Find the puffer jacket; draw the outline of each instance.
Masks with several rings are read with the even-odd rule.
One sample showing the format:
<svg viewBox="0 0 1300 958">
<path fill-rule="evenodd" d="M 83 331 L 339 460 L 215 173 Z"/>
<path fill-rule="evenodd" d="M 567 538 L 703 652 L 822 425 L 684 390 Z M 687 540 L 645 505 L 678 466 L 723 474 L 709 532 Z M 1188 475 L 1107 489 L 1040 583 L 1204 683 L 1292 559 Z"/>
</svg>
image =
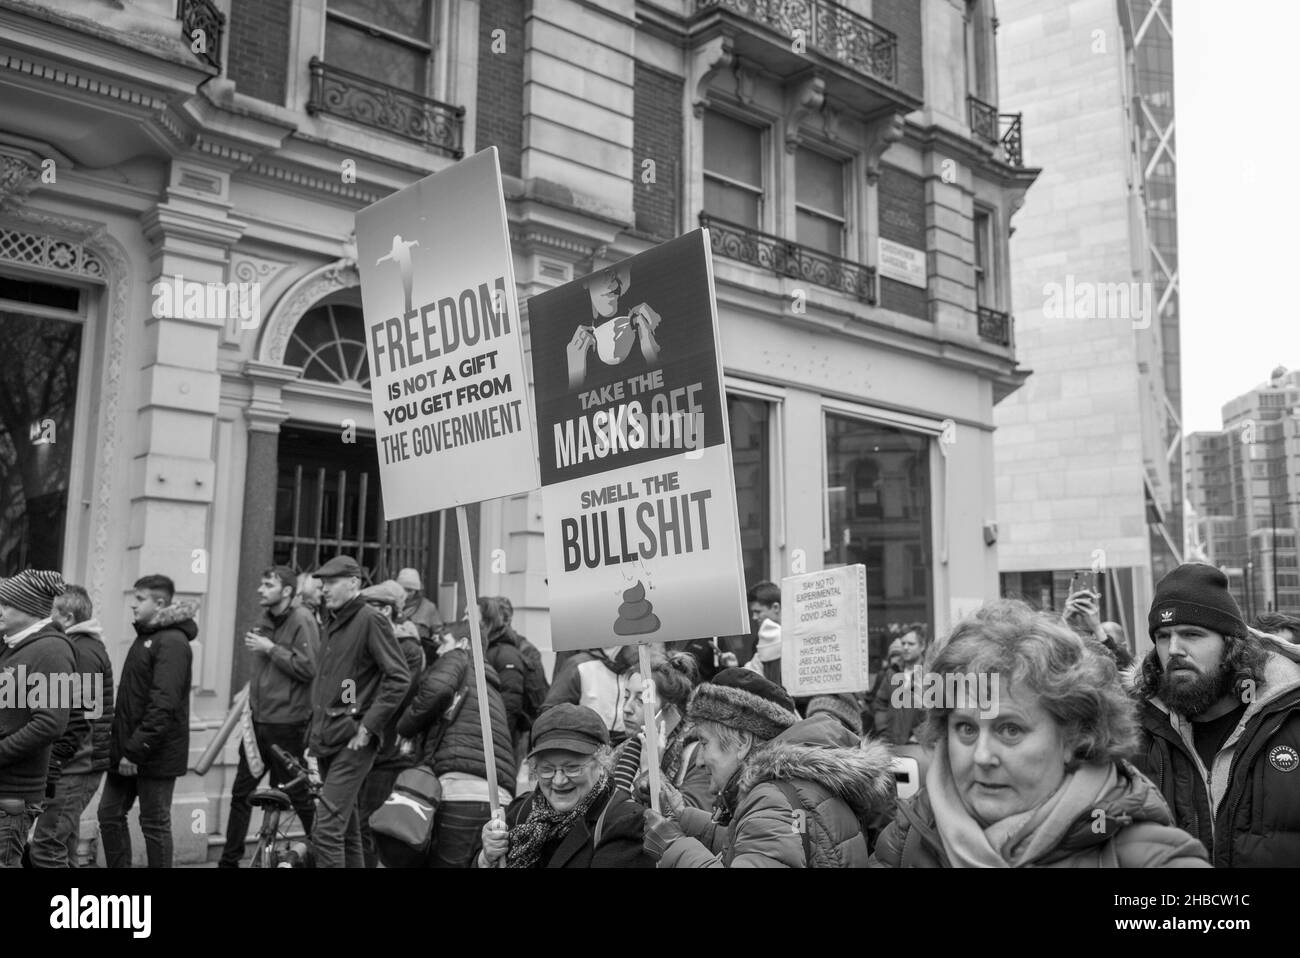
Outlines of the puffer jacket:
<svg viewBox="0 0 1300 958">
<path fill-rule="evenodd" d="M 1152 784 L 1128 762 L 1120 762 L 1116 785 L 1096 806 L 1104 811 L 1104 818 L 1098 819 L 1092 809 L 1063 830 L 1059 842 L 1025 867 L 1091 868 L 1098 867 L 1146 868 L 1157 867 L 1208 868 L 1204 847 L 1194 838 L 1173 825 L 1169 810 Z M 899 802 L 894 821 L 883 831 L 868 867 L 891 868 L 952 868 L 944 849 L 926 791 L 913 798 Z M 1095 829 L 1099 820 L 1105 824 L 1102 832 Z"/>
<path fill-rule="evenodd" d="M 81 690 L 80 699 L 81 708 L 72 710 L 64 736 L 55 744 L 51 756 L 50 778 L 55 781 L 61 775 L 89 774 L 108 769 L 114 706 L 113 672 L 110 657 L 104 642 L 102 628 L 95 618 L 68 626 L 66 633 L 73 646 Z"/>
<path fill-rule="evenodd" d="M 414 697 L 397 722 L 397 733 L 408 738 L 422 737 L 419 760 L 439 775 L 458 773 L 487 778 L 476 684 L 471 653 L 465 649 L 454 649 L 439 656 L 420 676 Z M 484 676 L 487 687 L 498 786 L 514 794 L 516 769 L 505 707 L 500 690 L 501 680 L 493 666 L 486 664 Z M 441 733 L 443 716 L 463 686 L 467 692 L 450 728 Z"/>
<path fill-rule="evenodd" d="M 703 809 L 684 809 L 680 824 L 686 836 L 672 841 L 660 860 L 660 868 L 731 867 L 810 867 L 805 850 L 803 828 L 818 857 L 842 867 L 865 867 L 869 854 L 861 823 L 893 800 L 894 786 L 889 752 L 881 743 L 864 745 L 830 715 L 822 714 L 795 724 L 752 754 L 742 766 L 737 779 L 735 810 L 728 826 L 717 825 Z M 792 786 L 800 807 L 796 809 L 778 781 Z"/>
<path fill-rule="evenodd" d="M 578 652 L 567 659 L 557 672 L 541 711 L 563 703 L 587 706 L 602 717 L 616 745 L 627 736 L 622 711 L 627 681 L 625 675 L 638 664 L 638 652 L 635 645 L 622 646 L 613 658 L 604 649 L 591 649 Z"/>
<path fill-rule="evenodd" d="M 0 798 L 39 802 L 45 792 L 52 750 L 67 729 L 70 712 L 60 677 L 72 674 L 75 667 L 75 654 L 71 643 L 57 624 L 46 619 L 43 625 L 14 645 L 0 640 L 0 749 Z M 45 695 L 37 695 L 38 686 L 29 683 L 38 676 L 44 678 Z"/>
<path fill-rule="evenodd" d="M 110 769 L 115 771 L 123 757 L 137 765 L 138 776 L 148 778 L 173 778 L 185 775 L 188 765 L 192 652 L 190 644 L 199 633 L 194 619 L 198 607 L 194 601 L 180 600 L 157 610 L 148 623 L 134 623 L 137 635 L 124 660 L 116 699 L 110 750 Z"/>
<path fill-rule="evenodd" d="M 1211 862 L 1216 868 L 1281 866 L 1300 867 L 1300 647 L 1268 642 L 1264 674 L 1236 729 L 1228 736 L 1208 771 L 1194 749 L 1191 723 L 1170 711 L 1157 697 L 1144 702 L 1141 710 L 1142 750 L 1134 763 L 1152 780 L 1172 810 L 1175 823 L 1195 836 L 1211 851 Z"/>
<path fill-rule="evenodd" d="M 497 628 L 486 636 L 485 659 L 498 674 L 502 698 L 511 731 L 526 728 L 528 723 L 525 714 L 526 699 L 525 674 L 527 668 L 520 645 L 518 636 L 508 624 Z"/>
</svg>

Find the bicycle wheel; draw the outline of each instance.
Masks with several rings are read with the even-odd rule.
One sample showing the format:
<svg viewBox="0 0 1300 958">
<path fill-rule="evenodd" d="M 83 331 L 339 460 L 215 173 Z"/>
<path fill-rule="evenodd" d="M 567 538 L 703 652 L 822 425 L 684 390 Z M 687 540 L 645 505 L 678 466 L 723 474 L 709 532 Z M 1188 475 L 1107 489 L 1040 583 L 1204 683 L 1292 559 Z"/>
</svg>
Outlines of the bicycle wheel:
<svg viewBox="0 0 1300 958">
<path fill-rule="evenodd" d="M 249 867 L 253 868 L 274 867 L 273 861 L 278 837 L 279 811 L 268 811 L 261 827 L 257 844 Z"/>
</svg>

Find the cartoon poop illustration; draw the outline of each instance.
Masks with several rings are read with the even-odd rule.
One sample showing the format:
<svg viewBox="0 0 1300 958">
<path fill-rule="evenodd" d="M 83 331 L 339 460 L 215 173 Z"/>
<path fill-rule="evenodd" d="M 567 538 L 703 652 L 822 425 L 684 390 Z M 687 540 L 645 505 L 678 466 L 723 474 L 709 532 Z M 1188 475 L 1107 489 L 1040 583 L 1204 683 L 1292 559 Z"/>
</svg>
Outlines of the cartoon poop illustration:
<svg viewBox="0 0 1300 958">
<path fill-rule="evenodd" d="M 660 626 L 660 620 L 652 611 L 653 605 L 645 599 L 645 589 L 639 579 L 636 584 L 623 592 L 623 601 L 618 610 L 619 616 L 613 627 L 614 634 L 625 636 L 647 634 L 657 631 Z"/>
</svg>

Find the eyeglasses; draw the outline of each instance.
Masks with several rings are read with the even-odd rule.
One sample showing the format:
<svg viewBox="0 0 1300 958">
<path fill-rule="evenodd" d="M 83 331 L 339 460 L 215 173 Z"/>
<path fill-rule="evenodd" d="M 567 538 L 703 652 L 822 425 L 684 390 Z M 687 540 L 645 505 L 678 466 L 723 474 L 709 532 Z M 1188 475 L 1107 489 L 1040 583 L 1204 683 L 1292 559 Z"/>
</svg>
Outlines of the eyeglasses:
<svg viewBox="0 0 1300 958">
<path fill-rule="evenodd" d="M 539 780 L 546 781 L 553 780 L 558 772 L 562 772 L 567 779 L 574 779 L 583 774 L 587 768 L 590 760 L 581 763 L 556 766 L 538 766 L 536 773 Z"/>
</svg>

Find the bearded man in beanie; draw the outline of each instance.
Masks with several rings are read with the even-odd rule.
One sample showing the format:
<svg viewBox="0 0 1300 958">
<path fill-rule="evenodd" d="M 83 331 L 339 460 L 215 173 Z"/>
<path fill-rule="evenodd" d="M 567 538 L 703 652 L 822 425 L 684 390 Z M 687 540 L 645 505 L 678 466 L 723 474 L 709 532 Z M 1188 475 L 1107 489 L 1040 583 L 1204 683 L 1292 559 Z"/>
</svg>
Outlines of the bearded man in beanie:
<svg viewBox="0 0 1300 958">
<path fill-rule="evenodd" d="M 1142 749 L 1134 763 L 1156 784 L 1174 814 L 1175 824 L 1203 842 L 1215 867 L 1300 866 L 1300 648 L 1251 636 L 1221 571 L 1207 564 L 1189 563 L 1180 566 L 1159 582 L 1147 624 L 1155 646 L 1143 662 L 1135 687 L 1142 700 Z"/>
<path fill-rule="evenodd" d="M 698 762 L 709 770 L 717 796 L 713 816 L 701 809 L 687 807 L 678 791 L 665 783 L 661 792 L 662 815 L 646 810 L 645 850 L 662 868 L 803 867 L 866 867 L 869 852 L 861 823 L 879 814 L 894 798 L 894 781 L 888 748 L 875 742 L 863 747 L 835 716 L 823 713 L 801 721 L 787 691 L 760 675 L 744 668 L 727 668 L 693 691 L 686 713 L 700 742 Z"/>
<path fill-rule="evenodd" d="M 0 867 L 20 868 L 29 830 L 41 812 L 52 746 L 68 726 L 71 702 L 62 700 L 62 691 L 70 687 L 67 679 L 75 674 L 75 656 L 72 643 L 52 620 L 53 599 L 64 592 L 64 583 L 58 572 L 30 570 L 0 582 L 0 628 L 4 633 L 4 644 L 0 652 L 0 693 L 5 701 L 0 710 Z M 43 677 L 45 694 L 40 693 L 39 675 Z"/>
</svg>

